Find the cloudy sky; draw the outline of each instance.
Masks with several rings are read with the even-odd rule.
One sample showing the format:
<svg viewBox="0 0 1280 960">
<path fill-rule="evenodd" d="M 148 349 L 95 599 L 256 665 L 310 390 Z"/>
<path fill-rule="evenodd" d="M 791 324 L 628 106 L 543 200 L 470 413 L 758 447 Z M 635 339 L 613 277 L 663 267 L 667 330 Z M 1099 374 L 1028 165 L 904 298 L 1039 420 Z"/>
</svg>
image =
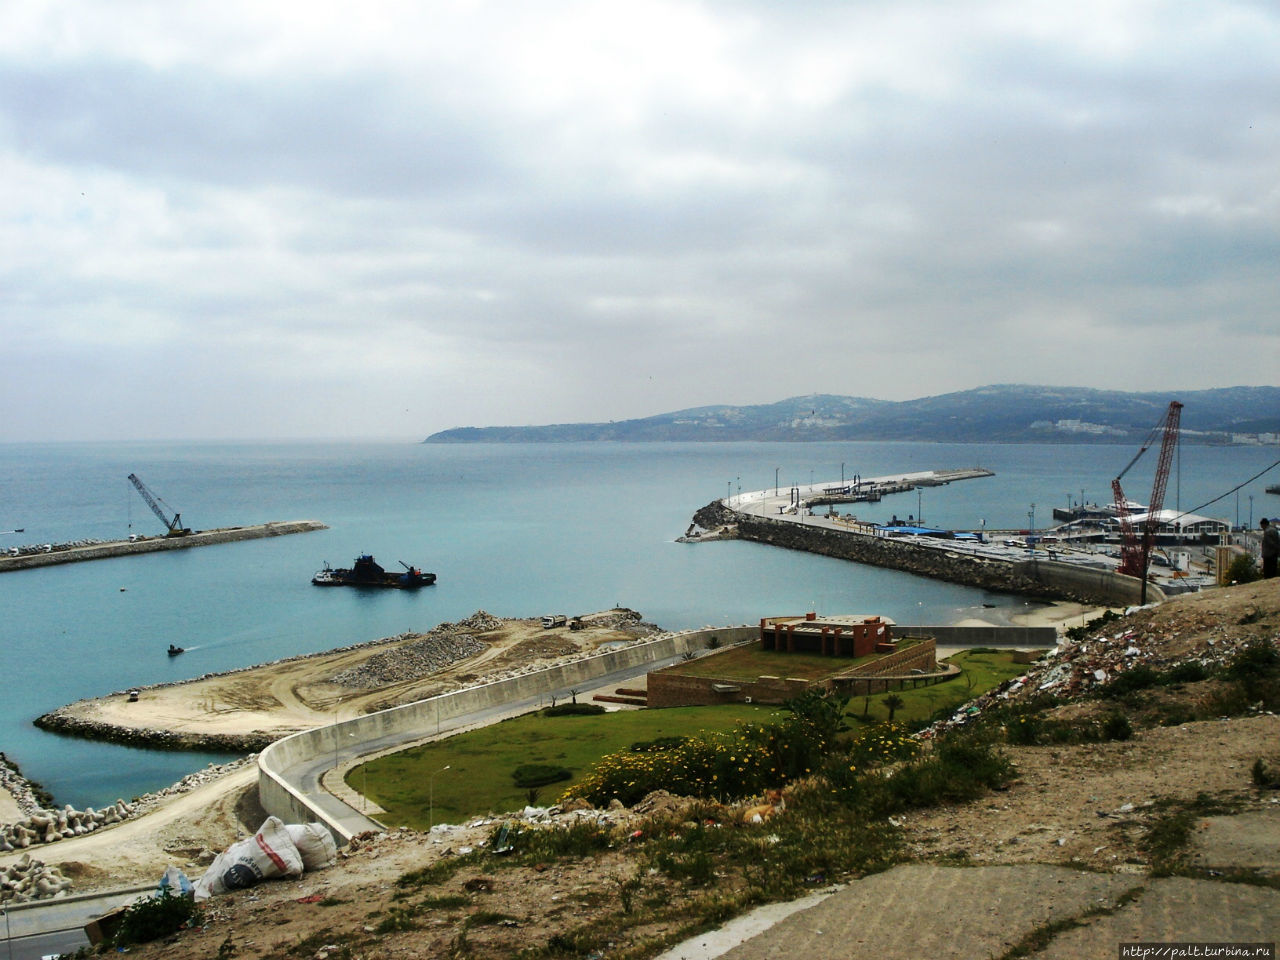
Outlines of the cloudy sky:
<svg viewBox="0 0 1280 960">
<path fill-rule="evenodd" d="M 0 6 L 0 440 L 261 437 L 421 436 L 451 426 L 623 419 L 705 404 L 766 402 L 814 391 L 903 400 L 1006 381 L 1162 391 L 1277 382 L 1280 347 L 1280 7 L 1264 2 L 700 2 L 432 2 L 34 0 Z"/>
</svg>

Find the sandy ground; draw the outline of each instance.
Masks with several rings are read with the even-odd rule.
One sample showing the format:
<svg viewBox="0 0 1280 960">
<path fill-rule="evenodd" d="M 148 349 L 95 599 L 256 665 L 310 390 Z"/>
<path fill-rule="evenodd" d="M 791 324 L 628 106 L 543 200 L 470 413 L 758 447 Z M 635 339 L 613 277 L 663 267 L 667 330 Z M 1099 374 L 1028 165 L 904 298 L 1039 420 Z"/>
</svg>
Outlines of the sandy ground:
<svg viewBox="0 0 1280 960">
<path fill-rule="evenodd" d="M 480 676 L 495 677 L 516 667 L 547 665 L 561 658 L 592 652 L 602 644 L 634 639 L 636 634 L 621 631 L 614 625 L 622 611 L 607 611 L 585 617 L 586 628 L 574 632 L 565 627 L 545 630 L 538 619 L 503 620 L 499 629 L 473 634 L 487 645 L 486 651 L 431 674 L 364 689 L 332 683 L 331 678 L 375 656 L 418 641 L 423 635 L 411 634 L 350 649 L 289 660 L 184 683 L 141 690 L 137 703 L 122 694 L 80 701 L 62 708 L 59 713 L 128 729 L 159 729 L 198 734 L 234 734 L 264 733 L 277 738 L 303 730 L 426 698 L 471 682 Z"/>
</svg>

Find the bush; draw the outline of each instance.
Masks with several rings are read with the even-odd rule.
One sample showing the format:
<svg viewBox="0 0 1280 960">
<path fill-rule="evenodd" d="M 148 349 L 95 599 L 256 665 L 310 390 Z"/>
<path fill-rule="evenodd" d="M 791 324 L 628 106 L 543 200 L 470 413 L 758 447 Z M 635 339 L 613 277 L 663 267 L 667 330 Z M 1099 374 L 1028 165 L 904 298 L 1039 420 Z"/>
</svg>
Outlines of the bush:
<svg viewBox="0 0 1280 960">
<path fill-rule="evenodd" d="M 669 736 L 647 741 L 639 741 L 632 744 L 629 748 L 632 752 L 640 753 L 659 752 L 674 749 L 685 743 L 687 737 L 677 736 Z"/>
<path fill-rule="evenodd" d="M 602 705 L 594 704 L 565 703 L 542 709 L 542 715 L 547 717 L 573 715 L 595 715 L 604 713 L 605 709 Z"/>
<path fill-rule="evenodd" d="M 1260 574 L 1252 554 L 1244 553 L 1235 557 L 1227 568 L 1226 577 L 1228 583 L 1248 583 L 1260 579 Z"/>
<path fill-rule="evenodd" d="M 174 894 L 167 888 L 157 895 L 144 898 L 128 906 L 111 941 L 112 946 L 120 948 L 133 944 L 147 943 L 173 934 L 184 927 L 198 924 L 202 912 L 192 898 Z"/>
<path fill-rule="evenodd" d="M 1161 675 L 1151 667 L 1144 665 L 1138 665 L 1120 674 L 1115 678 L 1100 688 L 1099 692 L 1102 696 L 1110 698 L 1118 698 L 1132 692 L 1150 688 L 1160 683 Z"/>
<path fill-rule="evenodd" d="M 516 768 L 512 773 L 514 785 L 519 788 L 535 788 L 572 778 L 572 772 L 567 768 L 544 764 L 525 764 Z"/>
</svg>

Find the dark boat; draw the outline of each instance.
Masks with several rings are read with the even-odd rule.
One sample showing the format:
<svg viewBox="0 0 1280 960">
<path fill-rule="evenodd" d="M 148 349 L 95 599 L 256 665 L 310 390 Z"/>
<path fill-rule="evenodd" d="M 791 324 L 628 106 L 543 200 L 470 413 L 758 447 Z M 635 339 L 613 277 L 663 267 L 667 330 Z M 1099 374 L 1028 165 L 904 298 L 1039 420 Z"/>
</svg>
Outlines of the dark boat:
<svg viewBox="0 0 1280 960">
<path fill-rule="evenodd" d="M 180 647 L 170 644 L 167 652 L 170 657 L 176 656 L 185 652 L 185 648 Z"/>
<path fill-rule="evenodd" d="M 324 568 L 313 576 L 312 584 L 323 586 L 345 586 L 411 589 L 434 584 L 436 580 L 435 573 L 424 573 L 417 568 L 400 562 L 406 572 L 389 572 L 377 563 L 371 555 L 366 554 L 357 557 L 351 568 L 332 568 L 326 563 Z"/>
</svg>

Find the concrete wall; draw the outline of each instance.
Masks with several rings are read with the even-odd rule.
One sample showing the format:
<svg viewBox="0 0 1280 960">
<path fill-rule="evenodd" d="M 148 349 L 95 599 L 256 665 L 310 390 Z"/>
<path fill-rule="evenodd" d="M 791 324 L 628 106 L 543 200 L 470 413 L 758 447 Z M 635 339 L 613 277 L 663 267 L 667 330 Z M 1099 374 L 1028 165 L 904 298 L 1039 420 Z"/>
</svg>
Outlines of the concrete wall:
<svg viewBox="0 0 1280 960">
<path fill-rule="evenodd" d="M 1090 568 L 1051 560 L 1031 559 L 1017 562 L 1015 566 L 1019 575 L 1046 584 L 1051 584 L 1073 593 L 1094 598 L 1111 605 L 1128 606 L 1140 603 L 1142 583 L 1139 579 L 1109 570 Z M 1147 603 L 1162 602 L 1166 597 L 1157 585 L 1149 582 L 1147 586 Z"/>
<path fill-rule="evenodd" d="M 441 722 L 562 689 L 582 686 L 612 672 L 704 649 L 712 636 L 725 645 L 758 638 L 758 625 L 683 632 L 519 676 L 480 685 L 289 736 L 268 746 L 259 756 L 259 797 L 264 809 L 288 822 L 322 822 L 344 844 L 353 834 L 353 823 L 363 823 L 362 817 L 346 823 L 326 815 L 290 781 L 290 769 L 342 748 L 346 751 L 363 742 L 395 734 L 405 735 L 406 741 L 428 737 L 438 729 Z"/>
<path fill-rule="evenodd" d="M 1037 627 L 1003 626 L 971 626 L 897 625 L 894 629 L 898 636 L 922 635 L 934 637 L 938 646 L 960 646 L 965 647 L 988 646 L 1005 646 L 1051 648 L 1058 643 L 1056 628 L 1051 626 Z"/>
</svg>

